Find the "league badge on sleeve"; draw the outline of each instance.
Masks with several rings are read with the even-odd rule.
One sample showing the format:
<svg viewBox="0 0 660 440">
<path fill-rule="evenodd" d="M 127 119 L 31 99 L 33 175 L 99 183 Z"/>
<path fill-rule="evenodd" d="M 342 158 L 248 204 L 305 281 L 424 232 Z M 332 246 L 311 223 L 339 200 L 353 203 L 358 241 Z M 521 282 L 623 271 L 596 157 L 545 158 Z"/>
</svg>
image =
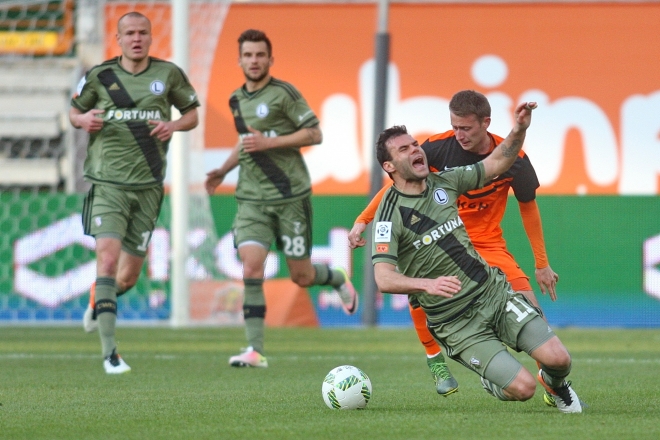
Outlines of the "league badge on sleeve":
<svg viewBox="0 0 660 440">
<path fill-rule="evenodd" d="M 392 222 L 376 222 L 375 229 L 374 227 L 375 233 L 375 242 L 380 243 L 386 242 L 387 243 L 391 241 Z"/>
</svg>

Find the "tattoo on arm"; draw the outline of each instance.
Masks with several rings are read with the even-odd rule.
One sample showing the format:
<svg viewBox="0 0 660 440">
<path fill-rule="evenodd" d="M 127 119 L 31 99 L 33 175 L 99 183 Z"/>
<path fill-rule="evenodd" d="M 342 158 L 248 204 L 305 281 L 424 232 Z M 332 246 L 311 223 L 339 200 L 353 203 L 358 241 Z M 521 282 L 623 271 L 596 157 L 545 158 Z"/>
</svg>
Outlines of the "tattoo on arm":
<svg viewBox="0 0 660 440">
<path fill-rule="evenodd" d="M 509 158 L 516 157 L 518 154 L 522 146 L 522 142 L 521 142 L 517 140 L 512 140 L 511 145 L 509 146 L 502 145 L 502 154 L 505 158 Z"/>
<path fill-rule="evenodd" d="M 511 141 L 510 146 L 503 142 L 497 147 L 500 149 L 501 155 L 504 160 L 510 162 L 506 168 L 507 169 L 512 165 L 521 149 L 523 144 L 524 143 L 520 140 L 515 139 Z M 485 176 L 485 182 L 488 182 L 500 175 L 492 173 Z"/>
</svg>

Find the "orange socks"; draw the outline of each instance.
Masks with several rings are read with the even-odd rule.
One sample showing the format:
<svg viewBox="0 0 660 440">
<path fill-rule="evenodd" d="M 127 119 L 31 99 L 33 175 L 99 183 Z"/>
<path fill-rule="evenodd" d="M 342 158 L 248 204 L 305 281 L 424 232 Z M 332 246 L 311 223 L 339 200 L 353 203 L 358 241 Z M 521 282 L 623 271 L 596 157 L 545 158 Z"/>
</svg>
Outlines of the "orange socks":
<svg viewBox="0 0 660 440">
<path fill-rule="evenodd" d="M 416 332 L 420 341 L 424 347 L 428 357 L 433 357 L 441 352 L 441 348 L 434 339 L 427 327 L 426 322 L 426 317 L 425 313 L 421 307 L 413 308 L 409 306 L 410 312 Z"/>
<path fill-rule="evenodd" d="M 94 309 L 95 305 L 95 292 L 96 282 L 95 282 L 91 285 L 90 290 L 90 299 L 89 303 L 91 308 Z"/>
</svg>

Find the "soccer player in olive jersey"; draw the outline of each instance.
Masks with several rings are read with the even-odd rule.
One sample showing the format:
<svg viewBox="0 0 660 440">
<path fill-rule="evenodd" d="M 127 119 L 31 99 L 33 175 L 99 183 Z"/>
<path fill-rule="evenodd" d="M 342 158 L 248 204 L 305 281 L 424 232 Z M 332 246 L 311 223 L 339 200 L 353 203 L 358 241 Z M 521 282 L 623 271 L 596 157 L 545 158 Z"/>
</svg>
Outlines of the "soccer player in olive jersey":
<svg viewBox="0 0 660 440">
<path fill-rule="evenodd" d="M 514 289 L 527 297 L 535 307 L 540 307 L 532 289 L 529 279 L 508 251 L 500 224 L 505 212 L 509 189 L 513 189 L 536 262 L 536 280 L 544 294 L 548 292 L 552 300 L 556 300 L 556 284 L 558 276 L 549 265 L 545 247 L 540 215 L 535 199 L 539 183 L 534 169 L 527 155 L 521 151 L 510 169 L 480 189 L 469 191 L 458 198 L 458 210 L 474 247 L 490 265 L 501 269 Z M 453 96 L 449 104 L 452 130 L 432 136 L 420 145 L 426 154 L 430 171 L 438 171 L 457 166 L 474 164 L 486 157 L 504 139 L 487 131 L 490 124 L 491 109 L 488 100 L 483 94 L 470 90 L 462 90 Z M 427 353 L 427 362 L 434 375 L 438 392 L 443 395 L 452 390 L 452 381 L 441 354 L 441 350 L 426 327 L 426 316 L 421 308 L 413 300 L 410 311 L 417 334 Z M 351 248 L 362 246 L 367 242 L 361 235 L 372 220 L 383 195 L 389 187 L 384 187 L 357 218 L 348 237 Z M 547 394 L 543 397 L 547 404 L 553 404 Z"/>
<path fill-rule="evenodd" d="M 567 413 L 582 412 L 582 405 L 566 378 L 571 368 L 571 358 L 565 347 L 525 296 L 513 290 L 502 271 L 487 264 L 472 245 L 458 211 L 457 201 L 461 194 L 481 187 L 495 177 L 506 172 L 515 161 L 522 146 L 536 103 L 522 103 L 516 107 L 513 130 L 488 157 L 477 163 L 430 174 L 424 151 L 402 126 L 393 127 L 380 134 L 376 147 L 378 161 L 394 182 L 382 199 L 375 218 L 372 250 L 376 282 L 382 292 L 407 294 L 416 299 L 427 315 L 429 330 L 451 358 L 479 374 L 486 390 L 501 400 L 528 400 L 534 395 L 536 384 L 534 377 L 505 347 L 524 351 L 541 364 L 537 377 L 555 399 L 559 411 Z"/>
<path fill-rule="evenodd" d="M 249 29 L 239 36 L 239 63 L 247 82 L 231 95 L 229 102 L 239 140 L 234 150 L 222 166 L 208 173 L 205 187 L 211 195 L 229 172 L 240 164 L 236 195 L 238 210 L 233 226 L 234 242 L 243 263 L 244 297 L 243 309 L 248 347 L 244 352 L 229 359 L 229 365 L 237 367 L 267 367 L 267 360 L 264 354 L 264 322 L 266 307 L 263 289 L 264 265 L 270 248 L 273 243 L 284 253 L 292 280 L 301 287 L 316 285 L 330 285 L 336 289 L 346 314 L 354 314 L 358 308 L 357 295 L 344 269 L 332 268 L 325 264 L 312 264 L 310 259 L 312 240 L 311 182 L 300 148 L 321 143 L 322 137 L 318 119 L 298 90 L 291 84 L 272 77 L 269 72 L 273 59 L 271 42 L 263 32 Z"/>
<path fill-rule="evenodd" d="M 140 274 L 150 239 L 161 208 L 168 144 L 174 132 L 192 130 L 197 124 L 199 103 L 194 90 L 183 71 L 172 63 L 150 57 L 149 50 L 152 40 L 150 20 L 138 12 L 129 12 L 118 20 L 117 40 L 123 54 L 92 68 L 80 82 L 77 95 L 71 100 L 70 121 L 74 127 L 83 129 L 90 134 L 87 155 L 84 166 L 84 177 L 92 186 L 85 200 L 83 210 L 83 224 L 85 233 L 96 238 L 97 279 L 90 293 L 90 306 L 85 314 L 84 322 L 86 331 L 99 330 L 106 374 L 126 373 L 131 369 L 116 352 L 115 329 L 117 309 L 117 297 L 135 285 Z M 183 114 L 178 120 L 171 121 L 171 106 L 175 107 Z"/>
</svg>

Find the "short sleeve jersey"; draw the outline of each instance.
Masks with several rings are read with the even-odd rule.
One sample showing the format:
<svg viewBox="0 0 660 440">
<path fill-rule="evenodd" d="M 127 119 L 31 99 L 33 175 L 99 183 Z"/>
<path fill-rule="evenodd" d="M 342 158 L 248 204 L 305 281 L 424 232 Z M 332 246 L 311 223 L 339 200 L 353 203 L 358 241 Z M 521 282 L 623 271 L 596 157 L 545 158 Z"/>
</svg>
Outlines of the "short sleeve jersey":
<svg viewBox="0 0 660 440">
<path fill-rule="evenodd" d="M 147 69 L 137 74 L 132 74 L 122 68 L 117 57 L 92 68 L 79 83 L 77 95 L 71 99 L 71 105 L 84 113 L 92 109 L 101 109 L 104 126 L 99 132 L 90 134 L 87 156 L 84 166 L 84 177 L 91 182 L 126 189 L 139 189 L 162 185 L 166 167 L 166 157 L 169 141 L 162 142 L 149 134 L 154 127 L 148 124 L 149 120 L 170 121 L 172 104 L 183 114 L 200 105 L 194 89 L 183 71 L 174 64 L 155 58 L 150 58 Z"/>
<path fill-rule="evenodd" d="M 240 139 L 249 135 L 248 126 L 261 132 L 265 137 L 273 137 L 291 134 L 301 129 L 319 125 L 318 119 L 298 90 L 289 83 L 273 78 L 266 86 L 252 93 L 248 92 L 244 85 L 232 93 L 229 103 Z M 309 195 L 311 191 L 311 183 L 308 171 L 299 147 L 282 147 L 254 153 L 247 153 L 241 148 L 239 155 L 240 170 L 236 193 L 237 200 L 265 203 L 280 203 L 297 199 Z"/>
<path fill-rule="evenodd" d="M 490 182 L 486 182 L 482 188 L 469 191 L 459 197 L 458 202 L 460 214 L 470 234 L 470 238 L 476 247 L 506 246 L 501 227 L 501 222 L 505 213 L 509 190 L 512 189 L 517 200 L 524 203 L 534 200 L 536 196 L 536 189 L 540 186 L 537 176 L 529 158 L 522 150 L 511 168 Z M 487 154 L 481 155 L 464 150 L 457 141 L 453 130 L 432 136 L 420 146 L 425 151 L 431 171 L 439 171 L 454 167 L 475 164 L 491 154 L 492 149 Z M 503 138 L 489 133 L 493 149 L 502 142 Z"/>
<path fill-rule="evenodd" d="M 420 195 L 403 194 L 393 186 L 385 193 L 376 214 L 372 240 L 372 263 L 386 263 L 395 265 L 400 273 L 411 278 L 433 278 L 456 275 L 462 283 L 461 291 L 452 298 L 448 298 L 422 293 L 415 296 L 426 312 L 430 322 L 436 323 L 449 321 L 463 312 L 485 291 L 492 281 L 495 269 L 490 268 L 472 246 L 457 207 L 457 199 L 466 191 L 481 187 L 484 183 L 484 170 L 482 162 L 432 174 L 427 177 L 427 189 Z"/>
</svg>

